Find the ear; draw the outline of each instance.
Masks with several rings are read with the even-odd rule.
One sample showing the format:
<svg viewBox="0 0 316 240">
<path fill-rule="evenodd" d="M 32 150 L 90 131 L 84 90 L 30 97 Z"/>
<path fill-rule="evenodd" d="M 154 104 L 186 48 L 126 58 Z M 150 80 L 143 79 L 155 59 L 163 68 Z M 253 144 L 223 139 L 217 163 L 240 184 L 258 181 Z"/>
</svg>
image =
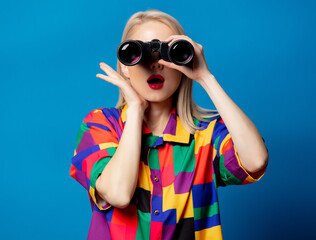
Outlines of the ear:
<svg viewBox="0 0 316 240">
<path fill-rule="evenodd" d="M 128 67 L 125 65 L 119 62 L 119 63 L 121 70 L 125 77 L 130 78 L 129 71 Z"/>
</svg>

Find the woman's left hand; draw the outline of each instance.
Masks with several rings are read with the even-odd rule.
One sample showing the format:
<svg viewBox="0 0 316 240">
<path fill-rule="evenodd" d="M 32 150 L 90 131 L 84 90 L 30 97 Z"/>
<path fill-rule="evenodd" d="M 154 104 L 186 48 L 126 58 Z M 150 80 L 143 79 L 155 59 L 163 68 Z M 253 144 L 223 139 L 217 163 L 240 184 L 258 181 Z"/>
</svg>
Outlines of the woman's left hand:
<svg viewBox="0 0 316 240">
<path fill-rule="evenodd" d="M 157 62 L 167 67 L 175 69 L 181 72 L 191 79 L 196 81 L 198 82 L 208 75 L 212 75 L 211 74 L 209 70 L 205 59 L 202 45 L 195 42 L 192 39 L 185 35 L 173 35 L 171 36 L 165 40 L 167 42 L 171 40 L 172 41 L 168 44 L 169 46 L 176 40 L 182 39 L 188 41 L 192 44 L 194 48 L 195 54 L 193 61 L 192 67 L 186 66 L 182 66 L 174 64 L 175 63 L 165 61 L 161 59 Z"/>
</svg>

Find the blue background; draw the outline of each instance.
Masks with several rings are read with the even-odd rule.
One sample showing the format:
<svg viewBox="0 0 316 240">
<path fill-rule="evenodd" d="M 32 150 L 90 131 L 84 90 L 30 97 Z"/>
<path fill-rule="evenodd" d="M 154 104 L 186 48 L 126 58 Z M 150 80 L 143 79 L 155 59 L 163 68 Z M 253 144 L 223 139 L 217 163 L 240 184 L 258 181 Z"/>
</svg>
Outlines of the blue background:
<svg viewBox="0 0 316 240">
<path fill-rule="evenodd" d="M 81 121 L 94 108 L 115 106 L 118 95 L 118 88 L 96 77 L 96 73 L 104 73 L 98 68 L 101 60 L 116 68 L 116 51 L 126 22 L 133 13 L 149 9 L 159 9 L 175 17 L 193 40 L 203 45 L 208 66 L 226 92 L 254 123 L 266 141 L 270 156 L 270 162 L 265 176 L 257 183 L 241 186 L 231 186 L 219 189 L 220 207 L 224 239 L 315 239 L 315 158 L 315 102 L 314 97 L 316 70 L 315 1 L 266 0 L 254 1 L 227 0 L 223 1 L 87 1 L 77 0 L 57 1 L 2 1 L 0 7 L 0 57 L 1 85 L 0 89 L 1 123 L 1 214 L 0 239 L 86 239 L 91 217 L 91 211 L 87 193 L 82 186 L 69 176 L 69 171 L 75 145 L 75 140 Z M 198 104 L 207 108 L 215 108 L 203 88 L 194 84 L 194 98 Z"/>
</svg>

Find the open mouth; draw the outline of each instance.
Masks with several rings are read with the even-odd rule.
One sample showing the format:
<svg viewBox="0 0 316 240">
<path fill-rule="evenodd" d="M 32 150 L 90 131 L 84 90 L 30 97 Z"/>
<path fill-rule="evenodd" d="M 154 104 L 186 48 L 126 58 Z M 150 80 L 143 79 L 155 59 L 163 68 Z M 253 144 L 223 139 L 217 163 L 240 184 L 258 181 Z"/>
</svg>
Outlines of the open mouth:
<svg viewBox="0 0 316 240">
<path fill-rule="evenodd" d="M 147 81 L 149 85 L 150 88 L 155 89 L 159 89 L 163 87 L 164 82 L 164 78 L 159 74 L 154 74 L 150 76 Z"/>
<path fill-rule="evenodd" d="M 163 76 L 162 76 L 159 74 L 152 74 L 147 80 L 147 82 L 154 83 L 158 83 L 156 82 L 160 83 L 164 82 L 164 80 Z"/>
<path fill-rule="evenodd" d="M 157 78 L 152 78 L 154 79 L 148 80 L 148 83 L 153 84 L 161 84 L 164 82 L 162 80 Z"/>
</svg>

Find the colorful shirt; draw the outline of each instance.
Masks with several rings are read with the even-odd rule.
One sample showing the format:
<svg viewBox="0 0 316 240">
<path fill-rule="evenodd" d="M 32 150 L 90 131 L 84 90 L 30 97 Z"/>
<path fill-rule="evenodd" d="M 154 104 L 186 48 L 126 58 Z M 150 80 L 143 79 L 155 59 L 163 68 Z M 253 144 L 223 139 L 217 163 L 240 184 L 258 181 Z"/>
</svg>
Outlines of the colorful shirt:
<svg viewBox="0 0 316 240">
<path fill-rule="evenodd" d="M 173 108 L 171 115 L 162 136 L 154 136 L 144 123 L 142 129 L 142 143 L 137 186 L 133 197 L 128 207 L 122 209 L 114 207 L 107 203 L 103 206 L 99 205 L 96 199 L 95 184 L 98 177 L 115 152 L 119 143 L 126 120 L 126 114 L 127 104 L 119 108 L 99 108 L 92 111 L 85 117 L 80 127 L 70 170 L 70 175 L 76 180 L 87 190 L 93 212 L 88 235 L 88 239 L 144 239 L 222 239 L 222 234 L 218 201 L 217 188 L 220 186 L 248 184 L 259 180 L 264 174 L 266 169 L 251 175 L 242 166 L 230 135 L 220 115 L 200 121 L 194 118 L 194 124 L 201 127 L 194 135 L 186 131 L 179 119 L 176 108 Z"/>
</svg>

